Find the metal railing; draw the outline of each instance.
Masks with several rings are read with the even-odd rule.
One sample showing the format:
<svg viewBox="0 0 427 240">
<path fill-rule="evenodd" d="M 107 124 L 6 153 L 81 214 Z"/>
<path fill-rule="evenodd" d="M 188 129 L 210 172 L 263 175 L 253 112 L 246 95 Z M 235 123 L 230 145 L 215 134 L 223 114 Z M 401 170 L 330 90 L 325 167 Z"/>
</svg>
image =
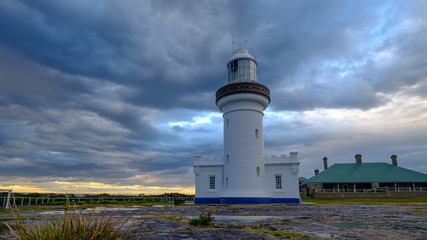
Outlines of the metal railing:
<svg viewBox="0 0 427 240">
<path fill-rule="evenodd" d="M 397 191 L 395 192 L 402 191 L 413 191 L 418 192 L 423 191 L 427 191 L 427 187 L 397 187 L 396 189 L 392 188 L 387 188 L 379 187 L 381 188 L 361 189 L 350 189 L 352 188 L 344 189 L 317 189 L 313 191 L 318 192 L 326 192 L 333 193 L 331 192 L 340 193 L 350 193 L 354 192 L 361 193 L 370 193 L 374 192 L 375 193 L 379 192 L 392 191 Z M 305 189 L 301 189 L 300 192 L 306 191 Z"/>
<path fill-rule="evenodd" d="M 177 202 L 194 201 L 194 197 L 104 197 L 98 198 L 80 197 L 66 198 L 61 198 L 39 197 L 12 197 L 10 200 L 10 204 L 14 206 L 21 206 L 44 205 L 57 205 L 64 204 L 68 201 L 73 204 L 74 203 L 95 203 L 99 201 L 102 203 L 132 202 Z M 0 206 L 6 207 L 7 197 L 0 196 L 0 203 L 4 203 Z"/>
</svg>

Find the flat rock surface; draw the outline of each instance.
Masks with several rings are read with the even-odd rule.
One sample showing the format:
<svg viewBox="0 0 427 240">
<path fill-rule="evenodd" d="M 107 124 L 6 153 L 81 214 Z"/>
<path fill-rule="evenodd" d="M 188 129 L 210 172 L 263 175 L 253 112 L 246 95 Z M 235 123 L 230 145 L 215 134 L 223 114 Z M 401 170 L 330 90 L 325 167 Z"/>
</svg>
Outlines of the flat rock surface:
<svg viewBox="0 0 427 240">
<path fill-rule="evenodd" d="M 259 239 L 277 239 L 272 235 L 250 231 L 247 229 L 265 229 L 308 234 L 311 238 L 342 239 L 427 239 L 427 206 L 397 205 L 300 205 L 275 204 L 268 204 L 264 205 L 208 205 L 182 206 L 164 205 L 153 207 L 105 208 L 107 215 L 112 214 L 117 220 L 125 223 L 125 232 L 132 233 L 139 229 L 134 239 Z M 200 214 L 210 212 L 214 218 L 213 227 L 205 228 L 198 228 L 187 224 L 186 219 L 197 218 Z M 35 214 L 44 217 L 55 217 L 61 215 L 61 211 L 42 211 Z M 31 217 L 34 213 L 23 211 L 23 215 Z M 1 214 L 0 218 L 7 218 L 6 214 Z M 105 209 L 96 209 L 100 212 Z"/>
</svg>

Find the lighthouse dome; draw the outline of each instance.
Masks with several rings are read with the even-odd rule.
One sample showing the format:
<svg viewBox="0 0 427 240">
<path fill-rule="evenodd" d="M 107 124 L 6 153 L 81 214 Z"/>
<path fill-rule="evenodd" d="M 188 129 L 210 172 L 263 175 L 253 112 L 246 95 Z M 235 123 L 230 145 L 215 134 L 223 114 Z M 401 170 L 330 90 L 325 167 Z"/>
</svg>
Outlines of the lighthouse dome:
<svg viewBox="0 0 427 240">
<path fill-rule="evenodd" d="M 227 64 L 228 74 L 228 83 L 243 82 L 257 82 L 256 69 L 257 64 L 254 58 L 249 54 L 248 49 L 244 48 L 239 48 L 230 59 Z"/>
</svg>

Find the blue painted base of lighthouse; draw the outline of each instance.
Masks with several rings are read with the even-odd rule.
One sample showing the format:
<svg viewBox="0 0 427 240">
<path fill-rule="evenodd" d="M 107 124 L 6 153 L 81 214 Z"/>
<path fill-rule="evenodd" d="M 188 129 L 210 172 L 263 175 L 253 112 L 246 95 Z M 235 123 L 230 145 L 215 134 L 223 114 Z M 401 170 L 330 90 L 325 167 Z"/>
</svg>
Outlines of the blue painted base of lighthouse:
<svg viewBox="0 0 427 240">
<path fill-rule="evenodd" d="M 218 204 L 220 203 L 220 199 L 218 198 L 195 198 L 194 200 L 194 204 Z"/>
<path fill-rule="evenodd" d="M 270 203 L 301 203 L 301 199 L 299 198 L 271 198 L 270 201 Z"/>
<path fill-rule="evenodd" d="M 265 204 L 269 203 L 270 199 L 271 198 L 220 198 L 220 203 L 223 204 Z"/>
<path fill-rule="evenodd" d="M 300 198 L 195 198 L 194 203 L 197 204 L 260 204 L 279 203 L 301 203 L 301 202 Z"/>
</svg>

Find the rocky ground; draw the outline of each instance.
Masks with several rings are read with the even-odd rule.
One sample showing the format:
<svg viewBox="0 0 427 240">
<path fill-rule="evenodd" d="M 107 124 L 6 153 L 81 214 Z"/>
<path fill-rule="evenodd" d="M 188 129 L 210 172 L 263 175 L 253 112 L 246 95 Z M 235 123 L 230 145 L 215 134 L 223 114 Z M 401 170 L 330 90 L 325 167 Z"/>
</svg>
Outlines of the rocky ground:
<svg viewBox="0 0 427 240">
<path fill-rule="evenodd" d="M 106 209 L 108 214 L 112 214 L 119 220 L 128 219 L 125 225 L 126 232 L 133 232 L 141 226 L 135 239 L 265 239 L 275 239 L 275 237 L 269 234 L 250 231 L 249 229 L 265 229 L 308 234 L 311 238 L 342 239 L 427 239 L 427 206 L 388 205 L 299 205 L 270 204 L 266 205 L 207 205 L 185 206 L 162 205 L 153 207 L 111 208 Z M 196 218 L 203 213 L 211 212 L 214 218 L 213 227 L 205 228 L 199 228 L 186 224 L 186 219 Z M 38 215 L 51 216 L 60 215 L 61 211 L 37 212 Z M 5 217 L 3 213 L 0 217 Z M 30 215 L 33 213 L 24 213 Z"/>
</svg>

